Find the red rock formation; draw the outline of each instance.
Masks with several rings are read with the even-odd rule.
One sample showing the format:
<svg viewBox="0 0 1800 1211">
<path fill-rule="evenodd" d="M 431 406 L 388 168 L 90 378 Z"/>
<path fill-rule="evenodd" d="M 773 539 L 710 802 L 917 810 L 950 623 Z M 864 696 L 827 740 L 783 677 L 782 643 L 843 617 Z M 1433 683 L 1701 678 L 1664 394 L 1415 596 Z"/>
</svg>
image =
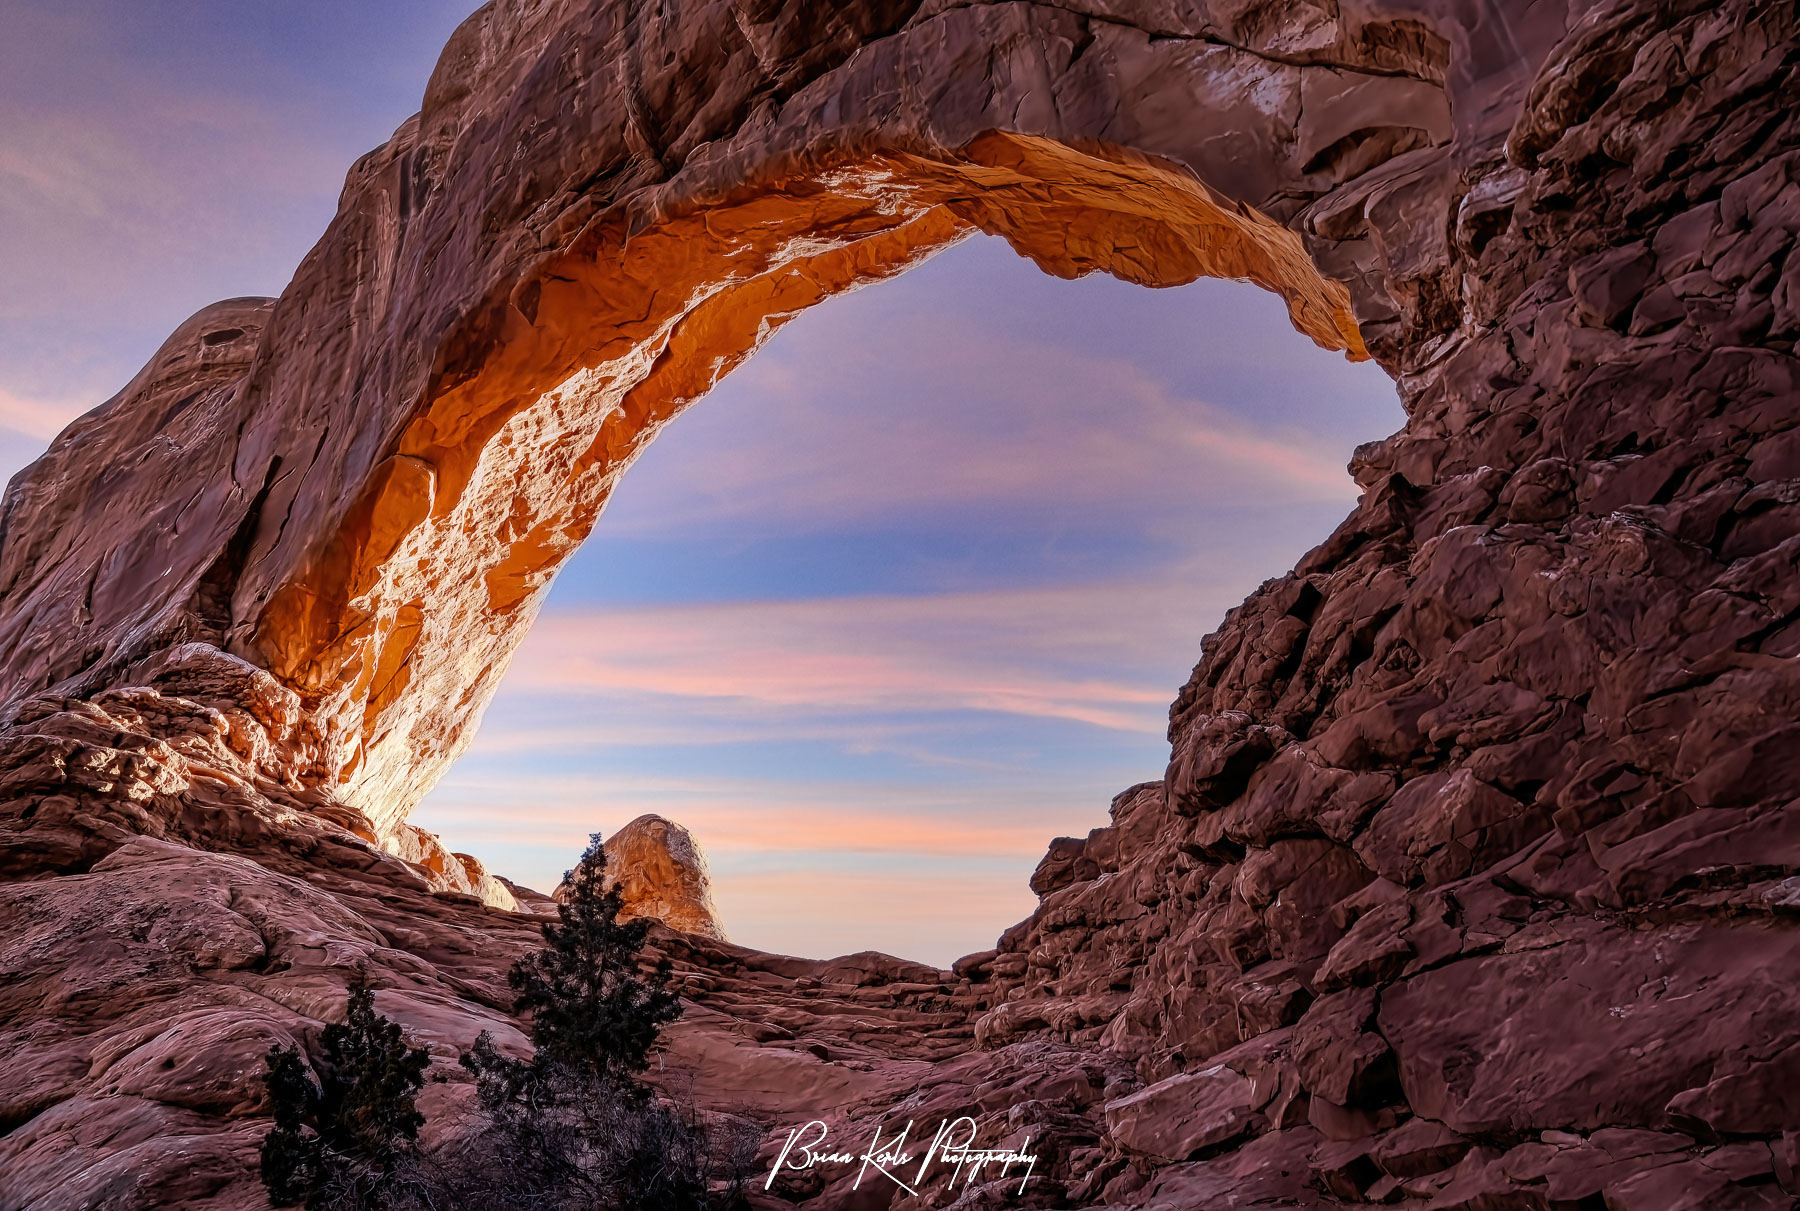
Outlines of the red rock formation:
<svg viewBox="0 0 1800 1211">
<path fill-rule="evenodd" d="M 699 847 L 688 830 L 655 814 L 641 815 L 605 839 L 606 868 L 605 883 L 608 890 L 618 890 L 622 898 L 621 921 L 647 917 L 677 931 L 723 942 L 724 938 L 712 899 L 708 869 Z M 566 887 L 558 886 L 553 898 L 562 901 Z"/>
<path fill-rule="evenodd" d="M 255 1205 L 246 1159 L 259 1127 L 251 1052 L 318 1029 L 358 963 L 440 1062 L 428 1114 L 452 1131 L 469 1093 L 444 1060 L 483 1027 L 507 1032 L 499 975 L 530 929 L 386 853 L 410 804 L 459 746 L 548 578 L 644 440 L 788 315 L 980 226 L 1059 273 L 1101 268 L 1150 284 L 1228 272 L 1283 291 L 1303 332 L 1377 357 L 1397 375 L 1409 423 L 1353 460 L 1364 498 L 1336 534 L 1226 618 L 1173 707 L 1167 774 L 1116 799 L 1110 825 L 1051 849 L 1034 915 L 948 974 L 873 956 L 811 964 L 666 934 L 692 1006 L 668 1050 L 701 1099 L 781 1127 L 822 1116 L 844 1131 L 969 1112 L 991 1140 L 1030 1138 L 1045 1154 L 1032 1199 L 1073 1206 L 1315 1206 L 1357 1201 L 1443 1209 L 1787 1207 L 1800 1187 L 1800 1013 L 1786 987 L 1800 937 L 1794 730 L 1799 726 L 1800 336 L 1800 141 L 1794 8 L 1739 0 L 1303 3 L 664 5 L 490 5 L 452 40 L 417 119 L 354 170 L 339 217 L 280 303 L 227 303 L 192 320 L 122 396 L 76 425 L 9 490 L 0 553 L 0 637 L 10 718 L 0 745 L 0 1019 L 12 1077 L 0 1102 L 0 1207 Z M 850 1207 L 849 1179 L 790 1178 L 777 1205 Z"/>
<path fill-rule="evenodd" d="M 319 734 L 314 775 L 390 831 L 460 750 L 557 567 L 592 526 L 613 484 L 652 434 L 798 311 L 852 286 L 896 272 L 976 228 L 1001 233 L 1053 273 L 1105 270 L 1156 286 L 1212 275 L 1248 278 L 1284 292 L 1298 327 L 1322 344 L 1363 350 L 1343 287 L 1319 274 L 1293 231 L 1248 208 L 1332 187 L 1347 171 L 1329 152 L 1345 120 L 1374 123 L 1383 140 L 1442 142 L 1451 132 L 1435 65 L 1394 50 L 1384 24 L 1309 26 L 1303 62 L 1220 45 L 1208 30 L 1146 30 L 1044 7 L 863 4 L 732 16 L 695 0 L 647 20 L 632 5 L 492 5 L 470 18 L 448 46 L 419 116 L 353 169 L 339 215 L 280 301 L 210 309 L 181 329 L 120 398 L 73 426 L 19 483 L 6 525 L 64 537 L 0 550 L 1 703 L 47 688 L 81 694 L 117 681 L 131 664 L 174 640 L 205 640 L 270 670 L 306 699 Z M 1333 97 L 1328 119 L 1301 118 L 1302 95 L 1314 87 Z M 1127 97 L 1148 94 L 1126 132 L 1110 130 Z M 208 486 L 195 503 L 168 499 L 170 482 Z M 957 86 L 971 71 L 988 82 L 975 94 Z"/>
</svg>

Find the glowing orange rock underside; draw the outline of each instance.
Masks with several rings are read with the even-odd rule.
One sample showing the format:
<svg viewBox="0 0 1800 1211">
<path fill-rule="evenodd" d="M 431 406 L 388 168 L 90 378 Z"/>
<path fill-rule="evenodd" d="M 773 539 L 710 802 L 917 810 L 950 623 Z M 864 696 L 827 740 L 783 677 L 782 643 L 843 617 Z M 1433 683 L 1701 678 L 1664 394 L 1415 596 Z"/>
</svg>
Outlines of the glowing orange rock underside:
<svg viewBox="0 0 1800 1211">
<path fill-rule="evenodd" d="M 396 824 L 426 788 L 404 781 L 423 750 L 447 758 L 467 744 L 472 720 L 534 615 L 552 574 L 592 528 L 616 480 L 661 426 L 702 395 L 790 318 L 837 293 L 893 275 L 977 229 L 1001 236 L 1051 274 L 1068 278 L 1098 270 L 1147 286 L 1181 285 L 1203 276 L 1246 279 L 1284 295 L 1295 327 L 1321 345 L 1366 358 L 1344 287 L 1321 277 L 1294 233 L 1253 211 L 1222 199 L 1183 171 L 1151 159 L 1079 150 L 1044 140 L 990 134 L 952 163 L 896 154 L 815 169 L 798 178 L 746 187 L 707 206 L 658 217 L 633 235 L 620 215 L 599 218 L 515 285 L 509 306 L 451 363 L 334 535 L 267 604 L 254 641 L 270 670 L 339 722 L 338 776 L 381 823 Z"/>
</svg>

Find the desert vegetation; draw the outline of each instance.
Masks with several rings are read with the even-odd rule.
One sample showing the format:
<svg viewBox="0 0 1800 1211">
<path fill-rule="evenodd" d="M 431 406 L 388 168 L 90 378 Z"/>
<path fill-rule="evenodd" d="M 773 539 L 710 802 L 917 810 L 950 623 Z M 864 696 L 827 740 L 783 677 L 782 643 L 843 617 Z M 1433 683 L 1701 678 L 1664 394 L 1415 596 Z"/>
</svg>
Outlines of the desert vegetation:
<svg viewBox="0 0 1800 1211">
<path fill-rule="evenodd" d="M 530 1015 L 530 1056 L 511 1055 L 484 1031 L 460 1059 L 476 1083 L 478 1114 L 428 1149 L 418 1141 L 425 1119 L 415 1103 L 429 1062 L 425 1050 L 408 1046 L 399 1025 L 375 1011 L 373 991 L 360 979 L 353 984 L 345 1019 L 326 1026 L 317 1058 L 291 1046 L 269 1051 L 265 1078 L 274 1124 L 262 1147 L 262 1177 L 273 1204 L 317 1211 L 350 1211 L 479 1206 L 489 1211 L 722 1211 L 738 1205 L 761 1135 L 739 1120 L 717 1118 L 710 1124 L 685 1101 L 656 1092 L 642 1078 L 662 1028 L 682 1012 L 665 960 L 647 967 L 642 953 L 649 922 L 619 920 L 620 896 L 605 886 L 605 851 L 597 834 L 566 883 L 556 920 L 544 923 L 542 946 L 517 961 L 509 974 L 518 1012 Z"/>
</svg>

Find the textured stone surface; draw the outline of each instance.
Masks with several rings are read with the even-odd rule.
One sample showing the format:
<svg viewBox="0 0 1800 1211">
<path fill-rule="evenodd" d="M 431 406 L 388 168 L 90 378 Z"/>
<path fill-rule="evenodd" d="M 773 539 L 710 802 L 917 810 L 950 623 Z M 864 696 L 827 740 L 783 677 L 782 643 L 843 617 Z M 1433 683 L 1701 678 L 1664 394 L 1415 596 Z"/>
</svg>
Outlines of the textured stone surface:
<svg viewBox="0 0 1800 1211">
<path fill-rule="evenodd" d="M 430 889 L 416 871 L 337 830 L 317 830 L 310 852 L 278 830 L 249 859 L 140 835 L 125 840 L 80 873 L 63 873 L 10 845 L 15 878 L 0 886 L 0 1038 L 9 1073 L 0 1103 L 0 1208 L 266 1206 L 255 1170 L 255 1151 L 265 1130 L 260 1075 L 268 1046 L 302 1040 L 317 1048 L 323 1023 L 341 1015 L 352 975 L 364 973 L 377 990 L 375 1005 L 431 1051 L 432 1065 L 422 1102 L 431 1139 L 454 1134 L 473 1097 L 456 1057 L 484 1029 L 507 1045 L 524 1046 L 505 975 L 514 956 L 538 943 L 533 918 L 486 907 L 471 897 Z M 757 955 L 701 936 L 657 930 L 651 946 L 672 959 L 689 1012 L 670 1032 L 656 1071 L 671 1087 L 773 1130 L 797 1107 L 828 1116 L 844 1131 L 925 1084 L 940 1103 L 971 1107 L 995 1079 L 1013 1091 L 982 1112 L 991 1132 L 1035 1086 L 1058 1081 L 1058 1097 L 1091 1060 L 1071 1049 L 1032 1042 L 1026 1064 L 969 1049 L 971 1011 L 982 1002 L 966 980 L 889 960 L 931 982 L 883 986 L 841 977 L 828 962 Z"/>
<path fill-rule="evenodd" d="M 702 851 L 687 829 L 658 815 L 648 814 L 636 818 L 604 840 L 607 887 L 619 890 L 623 903 L 619 919 L 650 918 L 675 930 L 724 941 L 712 900 L 708 871 Z M 555 897 L 560 899 L 564 888 L 558 887 Z"/>
<path fill-rule="evenodd" d="M 1165 1164 L 1187 1159 L 1194 1154 L 1247 1133 L 1257 1121 L 1258 1104 L 1251 1081 L 1220 1064 L 1205 1071 L 1179 1074 L 1105 1105 L 1106 1127 L 1113 1141 L 1128 1152 Z"/>
<path fill-rule="evenodd" d="M 1800 123 L 1793 6 L 1684 0 L 1522 5 L 1435 0 L 1249 3 L 706 5 L 504 4 L 482 10 L 448 48 L 418 118 L 353 170 L 339 216 L 282 301 L 225 303 L 193 320 L 115 402 L 79 422 L 9 488 L 0 547 L 0 875 L 0 1024 L 11 1065 L 0 1113 L 0 1207 L 256 1205 L 248 1161 L 260 1123 L 242 1058 L 267 1038 L 312 1037 L 359 965 L 451 1080 L 430 1086 L 435 1130 L 453 1131 L 469 1095 L 446 1061 L 482 1027 L 514 1039 L 500 977 L 533 922 L 480 901 L 481 880 L 404 829 L 405 810 L 455 752 L 554 570 L 642 443 L 785 317 L 981 227 L 1058 273 L 1102 269 L 1154 285 L 1221 271 L 1283 290 L 1302 332 L 1376 357 L 1397 376 L 1408 424 L 1351 462 L 1364 496 L 1336 533 L 1226 617 L 1173 706 L 1165 777 L 1124 791 L 1089 837 L 1058 841 L 1034 878 L 1037 911 L 948 974 L 872 954 L 812 963 L 661 932 L 690 1004 L 667 1055 L 700 1100 L 775 1128 L 821 1115 L 845 1131 L 971 1113 L 988 1141 L 1029 1138 L 1045 1152 L 1035 1200 L 1077 1207 L 1765 1208 L 1793 1205 L 1800 1022 L 1786 993 L 1800 931 L 1800 261 Z M 775 1205 L 854 1206 L 847 1179 L 785 1190 Z"/>
</svg>

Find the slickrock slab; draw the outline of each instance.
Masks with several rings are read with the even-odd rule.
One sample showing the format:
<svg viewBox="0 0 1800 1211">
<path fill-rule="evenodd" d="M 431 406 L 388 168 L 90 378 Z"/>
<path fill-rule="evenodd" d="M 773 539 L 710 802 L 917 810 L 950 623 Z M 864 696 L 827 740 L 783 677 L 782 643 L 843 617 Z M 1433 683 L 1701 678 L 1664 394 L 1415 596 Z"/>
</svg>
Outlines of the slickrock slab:
<svg viewBox="0 0 1800 1211">
<path fill-rule="evenodd" d="M 1121 1148 L 1159 1163 L 1182 1162 L 1198 1152 L 1246 1134 L 1257 1117 L 1258 1105 L 1251 1082 L 1222 1064 L 1201 1072 L 1178 1074 L 1105 1106 L 1108 1133 Z"/>
</svg>

